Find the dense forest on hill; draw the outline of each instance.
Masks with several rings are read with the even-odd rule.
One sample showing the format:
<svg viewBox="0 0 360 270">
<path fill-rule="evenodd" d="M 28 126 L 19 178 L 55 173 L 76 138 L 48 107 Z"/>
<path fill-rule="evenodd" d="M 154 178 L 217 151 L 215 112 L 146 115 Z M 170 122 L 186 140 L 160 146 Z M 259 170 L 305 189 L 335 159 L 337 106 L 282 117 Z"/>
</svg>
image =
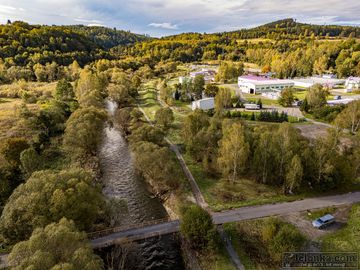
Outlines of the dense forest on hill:
<svg viewBox="0 0 360 270">
<path fill-rule="evenodd" d="M 183 62 L 223 60 L 249 62 L 258 64 L 265 71 L 273 71 L 281 78 L 287 77 L 306 76 L 328 72 L 337 73 L 339 77 L 343 77 L 360 74 L 360 67 L 359 63 L 360 57 L 359 27 L 337 26 L 325 26 L 296 23 L 292 18 L 253 28 L 232 32 L 212 34 L 188 33 L 147 41 L 126 47 L 116 47 L 111 50 L 124 56 L 129 56 L 147 58 L 154 62 L 163 61 L 179 61 Z"/>
<path fill-rule="evenodd" d="M 96 59 L 112 58 L 105 50 L 120 45 L 127 45 L 148 39 L 147 37 L 113 29 L 102 27 L 90 27 L 78 25 L 76 26 L 51 26 L 31 25 L 24 22 L 17 21 L 4 25 L 0 25 L 0 57 L 9 65 L 24 66 L 29 65 L 31 66 L 38 63 L 43 65 L 47 63 L 55 62 L 60 65 L 69 65 L 75 60 L 82 66 Z"/>
</svg>

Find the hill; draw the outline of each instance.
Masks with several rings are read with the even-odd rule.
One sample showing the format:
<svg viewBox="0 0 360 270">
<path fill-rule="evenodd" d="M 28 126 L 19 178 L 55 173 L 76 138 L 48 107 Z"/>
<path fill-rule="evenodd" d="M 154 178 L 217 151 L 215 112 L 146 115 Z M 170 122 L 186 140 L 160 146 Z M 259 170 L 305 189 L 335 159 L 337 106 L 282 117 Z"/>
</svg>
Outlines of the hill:
<svg viewBox="0 0 360 270">
<path fill-rule="evenodd" d="M 32 25 L 19 21 L 4 25 L 0 25 L 0 58 L 10 65 L 24 66 L 29 64 L 32 65 L 36 63 L 45 64 L 53 61 L 60 65 L 68 65 L 76 59 L 82 65 L 89 63 L 91 61 L 102 58 L 112 58 L 108 51 L 110 48 L 121 45 L 128 45 L 148 39 L 147 37 L 123 31 L 101 27 L 88 27 L 79 25 L 73 26 L 58 26 Z"/>
</svg>

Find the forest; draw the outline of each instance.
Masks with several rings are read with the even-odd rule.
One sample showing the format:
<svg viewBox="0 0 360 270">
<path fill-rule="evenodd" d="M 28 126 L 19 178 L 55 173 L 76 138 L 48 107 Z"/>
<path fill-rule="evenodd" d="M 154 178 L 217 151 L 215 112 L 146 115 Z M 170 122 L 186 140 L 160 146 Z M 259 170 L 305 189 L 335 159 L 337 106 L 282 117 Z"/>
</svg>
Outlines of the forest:
<svg viewBox="0 0 360 270">
<path fill-rule="evenodd" d="M 234 97 L 223 84 L 233 84 L 251 63 L 257 66 L 264 72 L 273 72 L 279 78 L 316 75 L 332 72 L 341 78 L 360 75 L 360 55 L 359 28 L 344 26 L 321 26 L 298 23 L 290 18 L 250 29 L 232 32 L 209 34 L 190 33 L 156 39 L 123 31 L 101 27 L 71 26 L 40 26 L 18 21 L 0 25 L 0 208 L 2 212 L 0 220 L 0 241 L 15 269 L 115 269 L 93 252 L 86 234 L 117 225 L 115 218 L 125 208 L 122 199 L 110 199 L 102 193 L 103 182 L 98 149 L 102 141 L 104 127 L 119 128 L 133 156 L 136 173 L 145 181 L 153 196 L 163 202 L 172 196 L 177 205 L 173 212 L 184 220 L 180 230 L 207 269 L 219 256 L 219 235 L 208 212 L 194 205 L 189 198 L 190 188 L 174 152 L 175 145 L 199 183 L 200 188 L 212 211 L 222 210 L 254 203 L 271 203 L 327 193 L 347 191 L 357 188 L 360 172 L 359 101 L 324 111 L 328 95 L 328 90 L 316 85 L 307 91 L 301 108 L 304 113 L 328 117 L 329 123 L 335 127 L 323 136 L 313 139 L 306 138 L 291 122 L 287 114 L 275 112 L 246 113 L 240 110 L 239 98 Z M 294 249 L 300 248 L 306 241 L 294 226 L 272 218 L 267 225 L 260 222 L 258 240 L 268 245 L 269 262 L 278 264 L 281 253 L 275 250 L 279 247 Z M 177 79 L 190 71 L 190 63 L 218 64 L 217 84 L 205 85 L 204 77 L 195 77 L 192 83 L 179 84 Z M 215 98 L 215 110 L 208 112 L 190 109 L 190 101 L 202 98 L 202 93 Z M 105 102 L 109 98 L 118 106 L 112 119 L 105 109 Z M 286 89 L 287 96 L 281 96 L 280 104 L 291 105 L 294 100 L 292 89 Z M 248 229 L 231 227 L 230 231 L 238 230 L 245 236 Z M 292 245 L 285 245 L 289 236 L 295 241 Z M 192 226 L 194 219 L 202 221 Z M 260 98 L 256 104 L 263 106 Z"/>
</svg>

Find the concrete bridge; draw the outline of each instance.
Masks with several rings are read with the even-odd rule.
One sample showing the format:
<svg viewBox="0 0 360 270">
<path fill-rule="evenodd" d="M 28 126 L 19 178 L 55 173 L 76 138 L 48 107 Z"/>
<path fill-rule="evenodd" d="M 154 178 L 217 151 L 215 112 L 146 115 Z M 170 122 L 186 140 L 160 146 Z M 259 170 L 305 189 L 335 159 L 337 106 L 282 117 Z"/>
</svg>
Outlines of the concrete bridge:
<svg viewBox="0 0 360 270">
<path fill-rule="evenodd" d="M 273 216 L 279 216 L 297 212 L 316 209 L 357 203 L 360 202 L 360 192 L 355 192 L 344 194 L 331 196 L 312 198 L 297 201 L 257 206 L 244 207 L 232 210 L 225 211 L 212 214 L 213 221 L 217 225 L 232 222 L 248 220 Z M 92 239 L 91 243 L 94 248 L 100 248 L 112 245 L 122 240 L 139 240 L 178 232 L 180 228 L 180 220 L 168 221 L 160 220 L 158 221 L 154 220 L 147 224 L 140 224 L 131 228 L 117 228 L 96 232 L 89 234 L 89 238 Z"/>
</svg>

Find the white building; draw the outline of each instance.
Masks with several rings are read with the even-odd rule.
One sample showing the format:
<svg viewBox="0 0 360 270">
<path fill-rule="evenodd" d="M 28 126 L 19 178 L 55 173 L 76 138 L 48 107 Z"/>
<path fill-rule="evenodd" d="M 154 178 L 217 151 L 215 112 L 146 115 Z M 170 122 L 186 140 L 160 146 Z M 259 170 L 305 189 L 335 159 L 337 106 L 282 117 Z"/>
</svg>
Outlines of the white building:
<svg viewBox="0 0 360 270">
<path fill-rule="evenodd" d="M 286 88 L 295 86 L 294 85 L 294 83 L 290 80 L 273 79 L 262 77 L 250 75 L 245 75 L 247 76 L 240 76 L 238 79 L 238 85 L 241 91 L 245 93 L 254 94 L 260 93 L 277 91 L 281 91 Z"/>
<path fill-rule="evenodd" d="M 197 71 L 193 72 L 190 73 L 190 77 L 193 79 L 197 76 L 204 76 L 205 83 L 207 84 L 211 83 L 215 81 L 215 77 L 216 73 L 214 70 L 206 69 L 202 69 L 201 71 Z"/>
<path fill-rule="evenodd" d="M 207 110 L 214 109 L 215 107 L 215 103 L 214 98 L 204 98 L 206 99 L 197 100 L 192 102 L 192 110 L 200 109 L 201 110 Z"/>
<path fill-rule="evenodd" d="M 352 91 L 360 89 L 360 77 L 350 77 L 346 80 L 345 85 L 345 92 L 352 92 Z"/>
<path fill-rule="evenodd" d="M 309 88 L 316 84 L 319 84 L 325 87 L 332 88 L 338 85 L 344 84 L 345 82 L 345 80 L 341 79 L 332 78 L 329 76 L 325 75 L 322 77 L 315 77 L 301 78 L 297 78 L 293 79 L 294 85 L 295 87 L 302 88 Z"/>
<path fill-rule="evenodd" d="M 246 103 L 248 104 L 244 104 L 245 109 L 248 110 L 260 110 L 260 105 L 252 103 Z"/>
</svg>

